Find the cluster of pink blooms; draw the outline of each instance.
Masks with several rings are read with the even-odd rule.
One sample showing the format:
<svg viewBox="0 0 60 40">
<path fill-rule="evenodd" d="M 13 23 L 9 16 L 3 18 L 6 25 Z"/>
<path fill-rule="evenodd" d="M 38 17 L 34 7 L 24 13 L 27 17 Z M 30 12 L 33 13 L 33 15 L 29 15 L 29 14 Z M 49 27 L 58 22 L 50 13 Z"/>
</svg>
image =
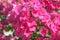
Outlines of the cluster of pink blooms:
<svg viewBox="0 0 60 40">
<path fill-rule="evenodd" d="M 0 0 L 0 40 L 60 40 L 60 0 Z M 4 31 L 9 32 L 5 30 L 8 30 L 9 29 L 9 30 L 13 31 L 13 34 L 8 36 L 7 37 L 4 33 Z M 9 26 L 10 23 L 12 27 L 13 28 L 10 27 L 10 30 L 9 28 L 9 27 L 6 26 L 7 24 Z"/>
</svg>

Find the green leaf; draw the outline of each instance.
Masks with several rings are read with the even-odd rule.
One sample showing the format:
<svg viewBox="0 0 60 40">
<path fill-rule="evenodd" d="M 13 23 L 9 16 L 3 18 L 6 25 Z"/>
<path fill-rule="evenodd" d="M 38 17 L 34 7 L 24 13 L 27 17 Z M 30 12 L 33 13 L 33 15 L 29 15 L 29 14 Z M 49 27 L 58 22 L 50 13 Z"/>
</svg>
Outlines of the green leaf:
<svg viewBox="0 0 60 40">
<path fill-rule="evenodd" d="M 16 0 L 17 3 L 19 0 Z"/>
<path fill-rule="evenodd" d="M 3 31 L 0 27 L 0 34 L 4 33 L 3 32 Z"/>
<path fill-rule="evenodd" d="M 0 21 L 2 21 L 6 19 L 6 16 L 2 15 L 0 15 Z"/>
<path fill-rule="evenodd" d="M 60 10 L 57 11 L 60 13 Z"/>
<path fill-rule="evenodd" d="M 47 35 L 46 33 L 46 38 L 49 38 L 50 36 L 50 32 L 48 31 Z"/>
<path fill-rule="evenodd" d="M 13 31 L 12 25 L 11 24 L 7 24 L 9 25 L 6 25 L 6 27 L 5 31 L 11 31 L 9 30 Z"/>
<path fill-rule="evenodd" d="M 18 40 L 22 40 L 22 38 L 18 38 L 20 39 L 15 39 Z"/>
</svg>

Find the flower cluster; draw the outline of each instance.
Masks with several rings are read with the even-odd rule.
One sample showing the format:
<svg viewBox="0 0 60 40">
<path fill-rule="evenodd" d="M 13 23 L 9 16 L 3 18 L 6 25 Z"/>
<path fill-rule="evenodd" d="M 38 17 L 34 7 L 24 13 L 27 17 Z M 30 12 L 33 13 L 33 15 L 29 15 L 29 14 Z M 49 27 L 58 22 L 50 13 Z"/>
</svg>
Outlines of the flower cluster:
<svg viewBox="0 0 60 40">
<path fill-rule="evenodd" d="M 60 0 L 0 0 L 0 40 L 60 40 Z"/>
</svg>

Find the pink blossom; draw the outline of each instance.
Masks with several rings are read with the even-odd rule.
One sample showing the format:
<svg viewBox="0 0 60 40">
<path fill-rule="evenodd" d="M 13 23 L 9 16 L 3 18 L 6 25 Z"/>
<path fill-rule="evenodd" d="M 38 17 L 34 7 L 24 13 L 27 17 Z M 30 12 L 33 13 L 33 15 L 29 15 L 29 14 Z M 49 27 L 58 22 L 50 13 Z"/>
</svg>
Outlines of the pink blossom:
<svg viewBox="0 0 60 40">
<path fill-rule="evenodd" d="M 45 35 L 49 32 L 48 31 L 45 27 L 41 27 L 39 31 L 40 35 L 44 36 L 42 37 L 47 36 Z"/>
</svg>

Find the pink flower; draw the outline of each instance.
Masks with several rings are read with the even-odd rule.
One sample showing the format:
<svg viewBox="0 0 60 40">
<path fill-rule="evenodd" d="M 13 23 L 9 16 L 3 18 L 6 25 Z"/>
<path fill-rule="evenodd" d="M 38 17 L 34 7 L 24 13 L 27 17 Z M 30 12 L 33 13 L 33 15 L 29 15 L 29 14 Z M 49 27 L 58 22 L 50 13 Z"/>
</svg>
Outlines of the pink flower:
<svg viewBox="0 0 60 40">
<path fill-rule="evenodd" d="M 36 40 L 49 40 L 49 38 L 43 38 L 37 37 Z"/>
<path fill-rule="evenodd" d="M 46 34 L 48 33 L 48 31 L 45 27 L 41 27 L 39 31 L 39 34 L 43 36 L 43 37 L 47 35 Z"/>
</svg>

